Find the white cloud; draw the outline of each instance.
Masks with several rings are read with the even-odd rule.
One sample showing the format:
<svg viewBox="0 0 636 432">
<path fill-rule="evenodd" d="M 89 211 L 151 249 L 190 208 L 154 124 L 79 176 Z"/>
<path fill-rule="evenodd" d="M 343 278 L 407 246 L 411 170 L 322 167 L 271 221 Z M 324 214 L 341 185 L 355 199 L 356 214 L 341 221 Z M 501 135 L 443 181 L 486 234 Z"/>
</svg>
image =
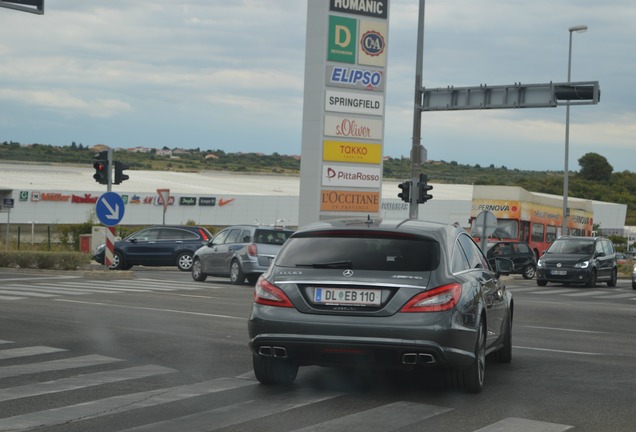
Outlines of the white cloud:
<svg viewBox="0 0 636 432">
<path fill-rule="evenodd" d="M 302 120 L 307 0 L 199 0 L 138 2 L 126 0 L 103 2 L 58 0 L 48 3 L 44 16 L 0 9 L 0 28 L 11 37 L 0 39 L 0 109 L 3 113 L 2 139 L 64 145 L 73 140 L 153 146 L 158 141 L 171 147 L 170 139 L 179 139 L 178 146 L 210 146 L 228 151 L 250 151 L 255 144 L 280 153 L 299 154 Z M 636 41 L 631 25 L 636 19 L 636 4 L 631 0 L 574 0 L 548 1 L 455 0 L 426 2 L 423 85 L 427 87 L 463 86 L 566 81 L 569 26 L 585 23 L 590 31 L 573 36 L 573 80 L 599 80 L 602 93 L 600 104 L 573 110 L 571 135 L 573 159 L 581 151 L 592 149 L 606 156 L 617 169 L 633 169 L 636 149 L 633 145 L 636 91 L 631 84 L 636 73 L 636 58 L 631 54 Z M 564 108 L 534 110 L 423 114 L 422 119 L 430 158 L 485 165 L 494 158 L 509 167 L 542 169 L 547 163 L 555 169 L 562 165 Z M 411 146 L 418 0 L 391 0 L 385 150 L 388 155 L 408 155 Z M 535 151 L 510 156 L 504 150 L 518 143 Z M 39 119 L 35 129 L 29 118 Z"/>
</svg>

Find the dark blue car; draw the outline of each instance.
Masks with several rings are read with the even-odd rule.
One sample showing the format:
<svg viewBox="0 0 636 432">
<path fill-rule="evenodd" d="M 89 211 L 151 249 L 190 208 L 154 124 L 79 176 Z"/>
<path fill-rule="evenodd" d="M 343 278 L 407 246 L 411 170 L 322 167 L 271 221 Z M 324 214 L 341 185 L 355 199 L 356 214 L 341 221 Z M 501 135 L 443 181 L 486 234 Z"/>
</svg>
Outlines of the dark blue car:
<svg viewBox="0 0 636 432">
<path fill-rule="evenodd" d="M 182 271 L 191 271 L 194 252 L 213 237 L 205 227 L 191 226 L 176 226 L 162 225 L 148 227 L 138 231 L 119 241 L 114 242 L 113 263 L 109 268 L 115 270 L 127 270 L 134 265 L 153 266 L 175 266 Z M 97 247 L 92 258 L 99 263 L 104 265 L 105 245 L 103 244 Z"/>
</svg>

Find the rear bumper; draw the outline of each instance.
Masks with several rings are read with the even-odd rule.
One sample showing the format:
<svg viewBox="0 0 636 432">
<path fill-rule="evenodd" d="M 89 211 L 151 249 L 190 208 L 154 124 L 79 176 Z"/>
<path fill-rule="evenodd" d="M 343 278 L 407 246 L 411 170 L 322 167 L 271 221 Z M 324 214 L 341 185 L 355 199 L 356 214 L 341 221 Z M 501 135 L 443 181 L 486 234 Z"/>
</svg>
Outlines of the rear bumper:
<svg viewBox="0 0 636 432">
<path fill-rule="evenodd" d="M 474 352 L 445 347 L 431 341 L 411 341 L 365 338 L 349 338 L 333 337 L 321 335 L 271 334 L 264 334 L 256 337 L 249 342 L 249 346 L 255 355 L 288 359 L 298 366 L 313 365 L 332 367 L 376 368 L 389 369 L 409 369 L 436 366 L 448 366 L 458 368 L 469 367 L 474 359 Z"/>
<path fill-rule="evenodd" d="M 300 366 L 311 365 L 338 367 L 363 367 L 389 369 L 411 369 L 415 367 L 444 366 L 463 368 L 470 366 L 474 360 L 477 326 L 474 318 L 452 311 L 422 314 L 412 313 L 400 313 L 386 317 L 308 314 L 300 313 L 292 308 L 283 308 L 254 305 L 248 324 L 249 345 L 254 355 L 277 357 L 283 357 Z"/>
<path fill-rule="evenodd" d="M 241 264 L 241 268 L 244 273 L 249 274 L 262 274 L 268 270 L 269 264 L 267 266 L 259 265 L 258 260 L 243 260 Z"/>
</svg>

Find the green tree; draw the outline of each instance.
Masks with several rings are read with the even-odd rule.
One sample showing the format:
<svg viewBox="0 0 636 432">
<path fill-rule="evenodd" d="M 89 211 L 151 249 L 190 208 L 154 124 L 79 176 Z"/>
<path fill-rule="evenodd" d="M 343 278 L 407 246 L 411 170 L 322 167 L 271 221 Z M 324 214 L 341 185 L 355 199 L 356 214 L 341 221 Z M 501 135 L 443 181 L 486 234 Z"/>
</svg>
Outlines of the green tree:
<svg viewBox="0 0 636 432">
<path fill-rule="evenodd" d="M 609 163 L 606 158 L 596 153 L 587 153 L 577 160 L 581 168 L 579 175 L 585 180 L 603 182 L 608 182 L 613 171 L 613 167 Z"/>
</svg>

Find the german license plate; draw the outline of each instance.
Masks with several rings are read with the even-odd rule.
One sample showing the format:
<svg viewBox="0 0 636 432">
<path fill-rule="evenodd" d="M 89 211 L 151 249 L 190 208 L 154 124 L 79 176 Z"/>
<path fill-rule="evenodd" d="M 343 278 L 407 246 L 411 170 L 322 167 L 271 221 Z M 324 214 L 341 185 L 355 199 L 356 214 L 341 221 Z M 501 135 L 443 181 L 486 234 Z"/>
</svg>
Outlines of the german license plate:
<svg viewBox="0 0 636 432">
<path fill-rule="evenodd" d="M 336 305 L 380 306 L 381 302 L 381 291 L 376 289 L 356 289 L 328 288 L 316 287 L 314 290 L 314 295 L 313 300 L 315 304 Z"/>
<path fill-rule="evenodd" d="M 567 275 L 567 271 L 565 270 L 552 270 L 551 273 L 553 275 L 557 275 L 561 276 L 563 275 Z"/>
</svg>

